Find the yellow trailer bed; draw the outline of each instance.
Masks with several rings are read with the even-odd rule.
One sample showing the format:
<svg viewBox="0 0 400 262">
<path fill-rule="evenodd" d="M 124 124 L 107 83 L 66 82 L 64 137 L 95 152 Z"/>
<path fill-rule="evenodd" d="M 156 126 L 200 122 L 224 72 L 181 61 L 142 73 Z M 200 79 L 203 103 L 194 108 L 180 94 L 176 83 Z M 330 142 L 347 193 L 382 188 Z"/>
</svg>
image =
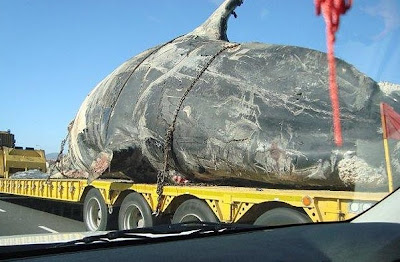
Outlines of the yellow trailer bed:
<svg viewBox="0 0 400 262">
<path fill-rule="evenodd" d="M 206 220 L 217 221 L 229 223 L 252 223 L 264 215 L 259 223 L 289 218 L 293 217 L 294 221 L 305 222 L 309 221 L 315 222 L 338 221 L 349 219 L 370 207 L 385 196 L 388 192 L 361 192 L 314 190 L 299 190 L 252 188 L 221 186 L 205 186 L 187 185 L 183 186 L 164 186 L 160 204 L 161 215 L 169 215 L 176 221 L 184 222 L 193 217 L 201 221 Z M 0 180 L 0 193 L 53 200 L 83 203 L 83 211 L 85 224 L 89 230 L 103 230 L 108 229 L 107 221 L 112 216 L 118 216 L 119 229 L 127 229 L 136 227 L 153 225 L 155 213 L 158 201 L 157 188 L 156 184 L 136 184 L 129 181 L 115 180 L 95 180 L 89 185 L 86 180 L 76 179 L 4 179 Z M 180 216 L 180 220 L 175 220 L 176 216 Z M 136 220 L 132 218 L 134 213 Z"/>
</svg>

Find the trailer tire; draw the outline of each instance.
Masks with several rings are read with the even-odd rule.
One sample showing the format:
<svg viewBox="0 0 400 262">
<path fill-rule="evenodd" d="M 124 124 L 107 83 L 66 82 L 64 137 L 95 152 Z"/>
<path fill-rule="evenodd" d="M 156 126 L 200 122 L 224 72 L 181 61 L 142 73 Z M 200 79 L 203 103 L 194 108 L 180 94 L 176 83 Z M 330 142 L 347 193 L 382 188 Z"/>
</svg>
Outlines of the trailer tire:
<svg viewBox="0 0 400 262">
<path fill-rule="evenodd" d="M 189 199 L 184 202 L 178 207 L 173 216 L 172 220 L 172 224 L 190 222 L 219 222 L 218 218 L 210 208 L 204 201 L 197 199 Z"/>
<path fill-rule="evenodd" d="M 108 208 L 99 190 L 95 188 L 91 188 L 88 192 L 85 197 L 83 209 L 83 218 L 85 226 L 88 231 L 102 231 L 106 230 L 111 229 L 112 217 L 108 212 Z"/>
<path fill-rule="evenodd" d="M 254 225 L 267 226 L 289 225 L 290 224 L 301 224 L 310 223 L 312 222 L 310 218 L 304 214 L 298 211 L 289 208 L 281 207 L 279 208 L 275 208 L 267 211 L 260 216 L 255 220 Z"/>
<path fill-rule="evenodd" d="M 125 230 L 146 227 L 153 227 L 153 218 L 151 209 L 147 202 L 143 197 L 143 196 L 136 192 L 132 192 L 126 196 L 122 202 L 118 217 L 118 226 L 120 230 Z"/>
</svg>

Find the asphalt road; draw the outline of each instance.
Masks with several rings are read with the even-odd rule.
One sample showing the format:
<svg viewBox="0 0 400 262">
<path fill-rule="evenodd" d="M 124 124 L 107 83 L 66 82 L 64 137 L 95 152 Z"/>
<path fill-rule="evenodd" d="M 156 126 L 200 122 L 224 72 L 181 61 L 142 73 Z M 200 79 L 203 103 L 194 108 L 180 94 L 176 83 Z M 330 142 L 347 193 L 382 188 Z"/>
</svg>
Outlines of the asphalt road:
<svg viewBox="0 0 400 262">
<path fill-rule="evenodd" d="M 72 218 L 68 218 L 40 210 L 48 210 L 51 212 L 56 213 L 61 211 L 66 212 L 61 204 L 49 202 L 34 200 L 18 197 L 13 197 L 0 195 L 0 236 L 28 234 L 48 233 L 71 232 L 79 232 L 86 231 L 83 222 L 78 220 L 72 219 L 75 215 L 70 212 L 67 216 Z"/>
</svg>

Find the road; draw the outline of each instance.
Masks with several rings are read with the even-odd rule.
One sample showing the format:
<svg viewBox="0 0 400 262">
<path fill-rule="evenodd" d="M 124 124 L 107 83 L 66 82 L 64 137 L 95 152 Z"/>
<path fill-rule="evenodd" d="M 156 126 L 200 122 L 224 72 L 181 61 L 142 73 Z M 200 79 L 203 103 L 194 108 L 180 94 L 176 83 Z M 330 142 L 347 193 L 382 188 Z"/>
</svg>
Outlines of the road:
<svg viewBox="0 0 400 262">
<path fill-rule="evenodd" d="M 0 198 L 0 236 L 28 234 L 47 233 L 70 232 L 78 232 L 85 231 L 84 222 L 64 217 L 54 214 L 42 211 L 36 209 L 45 209 L 44 206 L 51 211 L 60 206 L 60 204 L 27 199 L 26 198 L 5 196 L 1 195 Z M 35 209 L 29 208 L 31 207 L 35 207 Z M 68 216 L 72 217 L 71 214 Z"/>
</svg>

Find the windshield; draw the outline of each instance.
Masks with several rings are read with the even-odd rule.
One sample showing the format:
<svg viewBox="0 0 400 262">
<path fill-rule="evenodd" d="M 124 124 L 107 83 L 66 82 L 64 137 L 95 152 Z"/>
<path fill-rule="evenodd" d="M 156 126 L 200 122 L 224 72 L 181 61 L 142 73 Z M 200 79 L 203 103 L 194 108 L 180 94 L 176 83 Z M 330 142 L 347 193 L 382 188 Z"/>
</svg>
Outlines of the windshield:
<svg viewBox="0 0 400 262">
<path fill-rule="evenodd" d="M 120 230 L 194 221 L 249 224 L 273 226 L 277 225 L 348 220 L 368 209 L 400 186 L 400 48 L 400 4 L 394 0 L 336 1 L 338 8 L 329 7 L 328 1 L 243 1 L 233 0 L 183 1 L 55 1 L 1 0 L 0 5 L 0 77 L 2 81 L 2 115 L 0 119 L 0 236 L 10 236 L 49 233 Z"/>
</svg>

